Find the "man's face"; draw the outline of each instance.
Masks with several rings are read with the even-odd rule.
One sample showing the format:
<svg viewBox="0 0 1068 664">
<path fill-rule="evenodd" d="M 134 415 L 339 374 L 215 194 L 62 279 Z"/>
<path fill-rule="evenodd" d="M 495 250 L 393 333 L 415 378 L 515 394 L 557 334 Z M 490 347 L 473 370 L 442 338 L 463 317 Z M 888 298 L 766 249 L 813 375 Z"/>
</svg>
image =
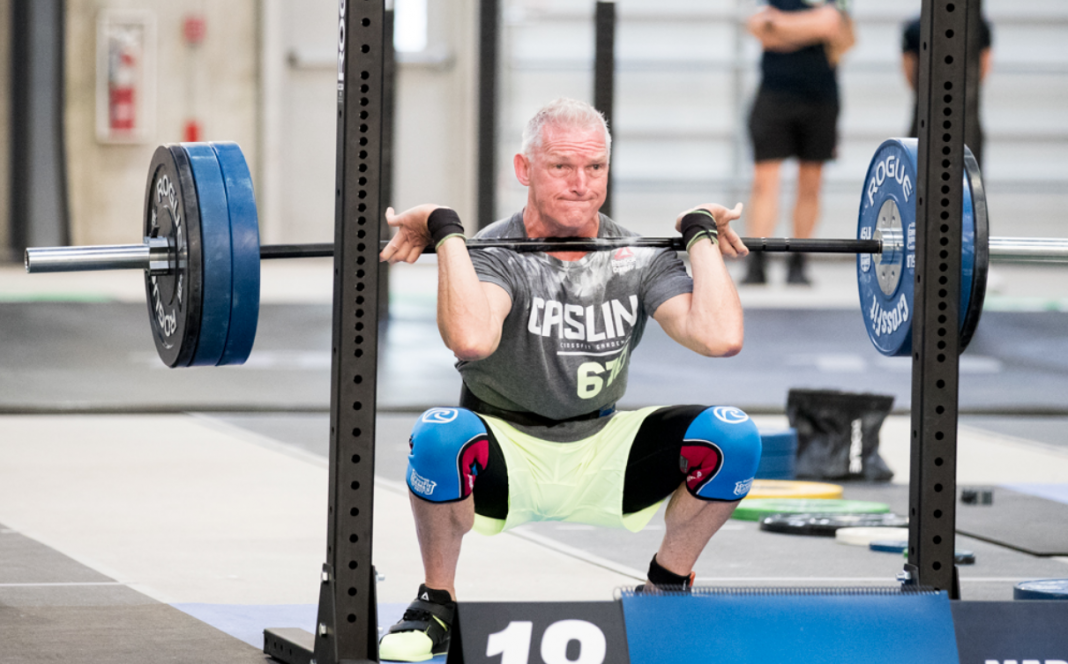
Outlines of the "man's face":
<svg viewBox="0 0 1068 664">
<path fill-rule="evenodd" d="M 541 146 L 535 148 L 530 158 L 518 153 L 515 158 L 516 175 L 520 182 L 528 187 L 528 205 L 533 207 L 552 235 L 569 235 L 581 231 L 597 221 L 599 209 L 605 201 L 608 182 L 608 157 L 603 130 L 548 126 L 543 131 Z"/>
</svg>

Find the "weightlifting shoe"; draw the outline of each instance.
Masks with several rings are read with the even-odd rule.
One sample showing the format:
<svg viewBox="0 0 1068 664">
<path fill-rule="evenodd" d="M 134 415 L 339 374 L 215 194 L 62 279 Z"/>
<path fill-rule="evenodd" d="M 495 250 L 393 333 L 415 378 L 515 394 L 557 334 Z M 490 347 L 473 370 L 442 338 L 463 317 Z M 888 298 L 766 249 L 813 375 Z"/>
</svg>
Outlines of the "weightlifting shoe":
<svg viewBox="0 0 1068 664">
<path fill-rule="evenodd" d="M 422 662 L 447 653 L 451 636 L 451 628 L 456 606 L 448 591 L 429 589 L 425 584 L 421 584 L 416 599 L 409 605 L 401 620 L 390 628 L 388 633 L 382 637 L 379 646 L 379 655 L 381 660 L 408 662 Z"/>
<path fill-rule="evenodd" d="M 806 274 L 806 262 L 804 254 L 791 254 L 788 260 L 787 283 L 794 285 L 811 285 L 811 281 Z"/>
<path fill-rule="evenodd" d="M 747 285 L 763 285 L 767 283 L 765 268 L 766 258 L 764 254 L 759 252 L 753 252 L 748 256 L 747 263 L 747 271 L 741 283 Z"/>
</svg>

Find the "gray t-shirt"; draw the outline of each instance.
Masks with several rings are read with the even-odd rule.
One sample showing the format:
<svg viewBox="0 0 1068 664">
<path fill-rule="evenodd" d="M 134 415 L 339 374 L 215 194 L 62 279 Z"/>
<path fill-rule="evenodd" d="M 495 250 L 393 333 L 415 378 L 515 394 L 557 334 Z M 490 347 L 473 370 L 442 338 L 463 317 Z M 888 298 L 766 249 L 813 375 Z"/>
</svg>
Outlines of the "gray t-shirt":
<svg viewBox="0 0 1068 664">
<path fill-rule="evenodd" d="M 625 393 L 630 355 L 641 339 L 647 319 L 668 299 L 693 290 L 692 280 L 674 250 L 630 247 L 611 251 L 588 252 L 580 261 L 562 261 L 541 252 L 521 253 L 505 249 L 477 249 L 470 252 L 479 280 L 499 285 L 512 299 L 512 309 L 504 321 L 501 341 L 493 356 L 477 361 L 459 361 L 456 366 L 469 390 L 482 401 L 505 410 L 534 413 L 555 420 L 564 420 L 612 406 Z M 476 234 L 480 238 L 526 238 L 521 212 L 493 224 Z M 548 438 L 577 440 L 600 429 L 604 422 L 589 420 L 563 424 Z M 636 235 L 601 214 L 598 237 L 623 237 Z"/>
</svg>

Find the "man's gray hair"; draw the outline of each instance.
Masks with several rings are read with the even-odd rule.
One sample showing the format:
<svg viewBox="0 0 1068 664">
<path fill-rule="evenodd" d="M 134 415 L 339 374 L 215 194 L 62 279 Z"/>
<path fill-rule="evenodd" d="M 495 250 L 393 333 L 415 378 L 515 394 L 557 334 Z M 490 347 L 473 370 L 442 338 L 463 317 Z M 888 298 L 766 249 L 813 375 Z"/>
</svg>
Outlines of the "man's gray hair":
<svg viewBox="0 0 1068 664">
<path fill-rule="evenodd" d="M 533 156 L 533 151 L 542 145 L 546 127 L 589 129 L 601 129 L 604 133 L 607 156 L 611 154 L 611 136 L 604 116 L 592 106 L 585 102 L 567 98 L 559 98 L 542 107 L 529 121 L 523 131 L 522 138 L 521 152 L 529 158 Z"/>
</svg>

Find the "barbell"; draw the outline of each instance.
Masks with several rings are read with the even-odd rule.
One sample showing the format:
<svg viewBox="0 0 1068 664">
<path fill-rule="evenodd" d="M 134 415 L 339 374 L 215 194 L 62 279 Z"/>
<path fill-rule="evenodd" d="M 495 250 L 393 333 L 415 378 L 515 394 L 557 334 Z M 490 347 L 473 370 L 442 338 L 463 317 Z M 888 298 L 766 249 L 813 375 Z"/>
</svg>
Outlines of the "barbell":
<svg viewBox="0 0 1068 664">
<path fill-rule="evenodd" d="M 251 352 L 257 327 L 261 260 L 332 256 L 332 244 L 261 245 L 251 175 L 239 146 L 233 142 L 173 144 L 157 147 L 151 162 L 146 187 L 142 244 L 26 249 L 24 266 L 31 273 L 127 269 L 143 269 L 153 339 L 161 360 L 170 367 L 241 365 Z M 748 249 L 755 252 L 828 253 L 856 254 L 858 286 L 865 327 L 874 346 L 885 355 L 910 354 L 915 273 L 917 146 L 915 139 L 888 139 L 877 149 L 865 177 L 856 239 L 742 238 Z M 962 352 L 975 331 L 982 309 L 989 260 L 1068 262 L 1068 239 L 989 237 L 985 192 L 977 163 L 966 148 L 962 224 L 962 261 L 960 315 L 960 347 Z M 630 237 L 606 238 L 468 239 L 468 248 L 520 251 L 605 251 L 627 247 L 684 250 L 681 238 Z"/>
</svg>

